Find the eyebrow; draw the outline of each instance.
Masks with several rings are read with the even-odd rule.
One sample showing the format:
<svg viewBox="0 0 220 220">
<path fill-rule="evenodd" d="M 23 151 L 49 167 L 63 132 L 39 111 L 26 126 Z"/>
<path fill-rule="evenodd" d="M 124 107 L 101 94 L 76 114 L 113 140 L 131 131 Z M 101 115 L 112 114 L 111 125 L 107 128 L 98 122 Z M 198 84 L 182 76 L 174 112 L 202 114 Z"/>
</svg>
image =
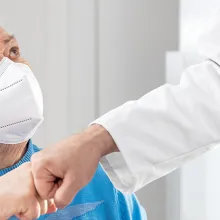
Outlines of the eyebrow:
<svg viewBox="0 0 220 220">
<path fill-rule="evenodd" d="M 11 40 L 15 39 L 15 36 L 14 35 L 10 35 L 7 37 L 8 38 L 4 40 L 4 44 L 6 44 L 10 42 Z"/>
</svg>

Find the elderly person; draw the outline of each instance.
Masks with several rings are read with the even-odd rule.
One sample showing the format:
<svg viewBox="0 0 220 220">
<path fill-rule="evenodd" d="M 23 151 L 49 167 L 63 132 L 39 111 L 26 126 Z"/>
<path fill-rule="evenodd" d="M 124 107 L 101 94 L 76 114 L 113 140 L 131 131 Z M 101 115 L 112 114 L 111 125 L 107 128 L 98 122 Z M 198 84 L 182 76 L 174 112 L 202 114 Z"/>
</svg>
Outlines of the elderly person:
<svg viewBox="0 0 220 220">
<path fill-rule="evenodd" d="M 32 144 L 31 139 L 37 129 L 43 120 L 43 100 L 40 88 L 30 68 L 24 62 L 20 55 L 18 46 L 14 37 L 9 35 L 2 29 L 0 33 L 3 48 L 6 44 L 5 50 L 1 52 L 4 56 L 0 63 L 0 104 L 1 108 L 0 121 L 0 158 L 0 175 L 2 179 L 0 194 L 0 209 L 3 213 L 7 212 L 8 207 L 14 207 L 13 212 L 8 213 L 3 215 L 3 217 L 10 217 L 14 215 L 21 218 L 25 217 L 29 219 L 39 217 L 39 213 L 43 215 L 38 219 L 72 219 L 76 217 L 80 217 L 80 219 L 110 219 L 119 220 L 146 219 L 146 214 L 134 195 L 124 195 L 115 189 L 100 165 L 94 167 L 95 174 L 88 185 L 75 195 L 75 198 L 71 201 L 69 206 L 62 210 L 59 210 L 55 213 L 49 213 L 56 210 L 52 202 L 40 199 L 35 189 L 29 162 L 33 154 L 40 151 L 38 147 Z M 57 179 L 56 183 L 58 187 L 63 184 L 61 180 Z M 2 198 L 7 198 L 1 203 L 1 190 L 4 195 Z M 8 195 L 13 202 L 8 201 Z M 25 185 L 20 187 L 18 183 L 23 185 L 23 181 Z M 19 207 L 21 203 L 23 206 Z"/>
<path fill-rule="evenodd" d="M 20 167 L 21 161 L 26 162 L 22 159 L 27 150 L 27 140 L 21 143 L 15 144 L 6 144 L 2 141 L 0 144 L 0 176 L 5 175 L 0 178 L 0 219 L 5 219 L 9 217 L 14 214 L 21 219 L 31 219 L 36 218 L 43 214 L 56 211 L 56 209 L 53 205 L 53 203 L 50 207 L 51 202 L 48 203 L 48 201 L 40 199 L 35 189 L 32 176 L 30 163 L 26 163 Z M 15 38 L 11 36 L 0 27 L 0 63 L 4 56 L 15 62 L 20 63 L 25 63 L 25 61 L 20 55 L 19 47 Z M 4 96 L 5 95 L 1 94 L 7 90 L 3 91 L 4 87 L 3 82 L 3 70 L 0 75 L 0 118 L 0 139 L 3 139 L 2 126 L 3 120 L 2 118 L 4 114 Z M 19 166 L 19 168 L 13 171 L 11 170 Z M 9 99 L 6 104 L 11 104 Z M 8 171 L 12 171 L 10 173 L 6 174 Z"/>
</svg>

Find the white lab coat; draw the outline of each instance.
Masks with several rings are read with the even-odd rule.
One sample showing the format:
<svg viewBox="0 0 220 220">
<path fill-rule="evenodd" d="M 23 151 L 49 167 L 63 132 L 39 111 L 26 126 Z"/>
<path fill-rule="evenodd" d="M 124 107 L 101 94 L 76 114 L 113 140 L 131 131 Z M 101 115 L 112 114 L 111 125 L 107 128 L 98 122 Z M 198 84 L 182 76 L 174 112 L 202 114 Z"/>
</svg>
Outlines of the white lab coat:
<svg viewBox="0 0 220 220">
<path fill-rule="evenodd" d="M 185 71 L 178 86 L 164 85 L 154 90 L 138 100 L 129 102 L 110 112 L 95 121 L 105 127 L 109 132 L 115 141 L 121 153 L 114 153 L 103 158 L 101 163 L 110 178 L 116 187 L 123 192 L 131 193 L 139 189 L 150 182 L 167 174 L 177 168 L 190 159 L 197 157 L 216 147 L 220 141 L 220 15 L 218 15 L 215 22 L 201 39 L 201 44 L 200 49 L 203 55 L 210 59 L 189 68 Z"/>
</svg>

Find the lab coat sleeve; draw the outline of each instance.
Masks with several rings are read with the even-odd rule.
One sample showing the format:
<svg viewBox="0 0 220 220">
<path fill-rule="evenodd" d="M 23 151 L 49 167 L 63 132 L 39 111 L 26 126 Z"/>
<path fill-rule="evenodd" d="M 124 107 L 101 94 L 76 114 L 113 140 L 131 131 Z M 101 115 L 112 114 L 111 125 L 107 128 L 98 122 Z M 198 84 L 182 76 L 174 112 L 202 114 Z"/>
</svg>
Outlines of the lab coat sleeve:
<svg viewBox="0 0 220 220">
<path fill-rule="evenodd" d="M 220 140 L 220 66 L 213 61 L 207 60 L 200 64 L 190 67 L 184 72 L 179 86 L 165 85 L 160 87 L 147 94 L 138 100 L 127 103 L 101 117 L 94 122 L 103 126 L 111 135 L 119 148 L 120 152 L 109 155 L 102 158 L 101 163 L 107 174 L 115 186 L 121 191 L 127 193 L 133 192 L 141 188 L 147 184 L 169 173 L 190 159 L 194 158 L 201 155 L 217 146 Z"/>
</svg>

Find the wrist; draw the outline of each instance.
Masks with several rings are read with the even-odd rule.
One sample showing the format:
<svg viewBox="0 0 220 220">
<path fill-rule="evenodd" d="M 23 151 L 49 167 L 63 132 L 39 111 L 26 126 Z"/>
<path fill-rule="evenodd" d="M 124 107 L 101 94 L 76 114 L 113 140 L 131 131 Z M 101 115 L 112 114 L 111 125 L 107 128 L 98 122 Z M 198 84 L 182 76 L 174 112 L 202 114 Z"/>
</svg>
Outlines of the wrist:
<svg viewBox="0 0 220 220">
<path fill-rule="evenodd" d="M 95 143 L 94 143 L 101 157 L 114 152 L 118 152 L 119 150 L 115 142 L 109 132 L 102 126 L 97 124 L 94 124 L 90 126 L 86 131 L 87 132 L 91 135 L 92 135 L 92 138 Z"/>
</svg>

